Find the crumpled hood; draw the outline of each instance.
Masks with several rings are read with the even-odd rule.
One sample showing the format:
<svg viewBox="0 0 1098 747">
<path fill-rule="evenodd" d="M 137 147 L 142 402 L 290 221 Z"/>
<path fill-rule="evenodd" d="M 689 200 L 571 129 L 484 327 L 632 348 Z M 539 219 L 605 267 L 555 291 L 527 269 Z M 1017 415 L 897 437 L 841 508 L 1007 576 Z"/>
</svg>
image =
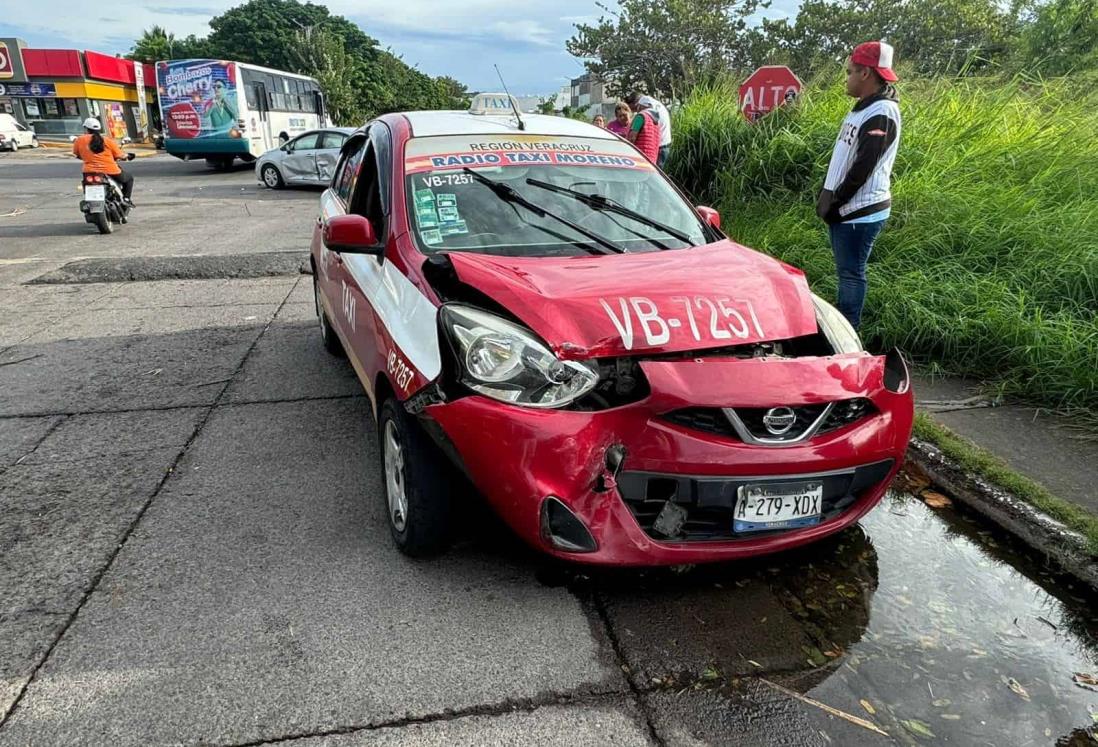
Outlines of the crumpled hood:
<svg viewBox="0 0 1098 747">
<path fill-rule="evenodd" d="M 668 353 L 788 338 L 816 333 L 817 325 L 810 291 L 803 273 L 770 257 L 725 240 L 701 247 L 649 253 L 579 257 L 507 257 L 457 252 L 448 255 L 460 280 L 492 298 L 524 322 L 563 358 L 579 359 L 640 353 Z"/>
</svg>

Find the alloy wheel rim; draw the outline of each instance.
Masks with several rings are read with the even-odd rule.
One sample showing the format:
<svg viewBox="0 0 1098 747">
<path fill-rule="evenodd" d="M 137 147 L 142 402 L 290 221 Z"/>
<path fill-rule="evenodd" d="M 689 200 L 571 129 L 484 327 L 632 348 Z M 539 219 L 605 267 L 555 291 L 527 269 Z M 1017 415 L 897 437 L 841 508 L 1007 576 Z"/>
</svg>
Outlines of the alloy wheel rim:
<svg viewBox="0 0 1098 747">
<path fill-rule="evenodd" d="M 277 175 L 273 167 L 268 167 L 264 169 L 264 180 L 268 187 L 273 187 L 277 185 Z"/>
<path fill-rule="evenodd" d="M 386 421 L 384 432 L 384 460 L 386 487 L 390 521 L 398 532 L 404 531 L 407 521 L 407 498 L 405 489 L 403 452 L 394 422 L 390 419 Z"/>
</svg>

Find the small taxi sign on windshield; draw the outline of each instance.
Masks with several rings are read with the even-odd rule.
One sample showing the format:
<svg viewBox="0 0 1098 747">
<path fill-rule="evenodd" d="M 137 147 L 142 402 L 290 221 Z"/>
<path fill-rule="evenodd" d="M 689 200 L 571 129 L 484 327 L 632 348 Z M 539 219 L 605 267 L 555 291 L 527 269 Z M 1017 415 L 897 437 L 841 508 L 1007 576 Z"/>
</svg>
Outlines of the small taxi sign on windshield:
<svg viewBox="0 0 1098 747">
<path fill-rule="evenodd" d="M 505 93 L 479 93 L 473 99 L 469 110 L 469 114 L 480 115 L 507 116 L 514 116 L 515 111 L 521 111 L 517 99 Z"/>
</svg>

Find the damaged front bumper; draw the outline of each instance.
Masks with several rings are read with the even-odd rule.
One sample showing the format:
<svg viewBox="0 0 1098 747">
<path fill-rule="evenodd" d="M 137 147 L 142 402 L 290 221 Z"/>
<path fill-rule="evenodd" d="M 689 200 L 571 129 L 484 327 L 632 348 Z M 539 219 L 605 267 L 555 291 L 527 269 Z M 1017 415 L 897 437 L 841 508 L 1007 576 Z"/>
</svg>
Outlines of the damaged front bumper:
<svg viewBox="0 0 1098 747">
<path fill-rule="evenodd" d="M 422 413 L 439 427 L 433 429 L 502 518 L 528 543 L 555 556 L 585 563 L 634 566 L 710 562 L 778 551 L 817 540 L 855 523 L 879 502 L 902 462 L 912 426 L 913 400 L 906 368 L 898 355 L 877 357 L 861 354 L 816 358 L 708 359 L 640 362 L 651 391 L 642 401 L 598 411 L 528 409 L 473 395 L 427 406 Z M 821 522 L 812 526 L 747 533 L 734 530 L 733 513 L 741 487 L 808 479 L 822 488 Z M 762 432 L 757 414 L 777 407 L 793 410 L 799 425 L 781 438 Z"/>
</svg>

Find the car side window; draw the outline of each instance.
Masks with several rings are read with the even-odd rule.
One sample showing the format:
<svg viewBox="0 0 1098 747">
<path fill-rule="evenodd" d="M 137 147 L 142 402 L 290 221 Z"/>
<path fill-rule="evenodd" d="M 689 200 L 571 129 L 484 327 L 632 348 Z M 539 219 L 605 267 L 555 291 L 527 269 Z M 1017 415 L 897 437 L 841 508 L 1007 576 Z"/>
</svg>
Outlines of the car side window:
<svg viewBox="0 0 1098 747">
<path fill-rule="evenodd" d="M 366 145 L 358 176 L 349 205 L 349 212 L 362 215 L 370 221 L 380 241 L 384 241 L 387 227 L 387 218 L 381 196 L 381 183 L 385 180 L 379 172 L 377 155 L 372 139 Z"/>
<path fill-rule="evenodd" d="M 290 150 L 294 152 L 313 150 L 317 149 L 320 133 L 308 133 L 290 142 Z"/>
<path fill-rule="evenodd" d="M 332 132 L 327 132 L 322 135 L 318 148 L 326 150 L 331 149 L 337 149 L 341 148 L 346 140 L 347 136 L 342 133 Z"/>
<path fill-rule="evenodd" d="M 389 128 L 383 123 L 379 123 L 372 127 L 369 134 L 371 143 L 375 154 L 378 177 L 378 194 L 381 211 L 386 217 L 390 214 L 391 200 L 392 154 L 392 138 Z"/>
<path fill-rule="evenodd" d="M 366 137 L 360 136 L 345 144 L 340 161 L 335 170 L 332 185 L 333 189 L 345 204 L 349 204 L 355 187 L 367 143 Z"/>
</svg>

